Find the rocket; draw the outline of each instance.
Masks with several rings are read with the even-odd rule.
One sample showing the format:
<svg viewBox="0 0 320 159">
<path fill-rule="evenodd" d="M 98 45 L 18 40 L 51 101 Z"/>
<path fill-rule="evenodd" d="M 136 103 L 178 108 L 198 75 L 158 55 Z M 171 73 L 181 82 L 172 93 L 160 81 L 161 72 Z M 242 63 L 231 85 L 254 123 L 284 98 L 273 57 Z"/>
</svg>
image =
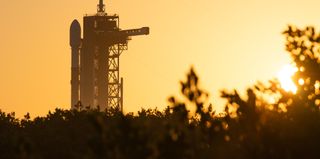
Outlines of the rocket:
<svg viewBox="0 0 320 159">
<path fill-rule="evenodd" d="M 70 30 L 70 36 L 71 56 L 71 107 L 73 108 L 77 105 L 80 100 L 80 59 L 81 39 L 81 28 L 80 23 L 76 20 L 74 20 L 71 25 Z"/>
</svg>

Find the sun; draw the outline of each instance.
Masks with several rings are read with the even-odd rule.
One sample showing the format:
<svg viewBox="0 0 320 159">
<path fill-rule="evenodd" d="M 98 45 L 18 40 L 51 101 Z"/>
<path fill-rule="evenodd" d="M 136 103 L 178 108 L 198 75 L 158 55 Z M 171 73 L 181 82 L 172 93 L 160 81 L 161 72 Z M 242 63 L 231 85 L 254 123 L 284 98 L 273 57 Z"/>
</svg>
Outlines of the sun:
<svg viewBox="0 0 320 159">
<path fill-rule="evenodd" d="M 278 71 L 277 78 L 280 82 L 281 87 L 286 91 L 289 92 L 296 93 L 297 89 L 296 85 L 294 83 L 291 78 L 298 70 L 294 65 L 288 64 L 284 66 L 283 66 L 279 72 Z"/>
</svg>

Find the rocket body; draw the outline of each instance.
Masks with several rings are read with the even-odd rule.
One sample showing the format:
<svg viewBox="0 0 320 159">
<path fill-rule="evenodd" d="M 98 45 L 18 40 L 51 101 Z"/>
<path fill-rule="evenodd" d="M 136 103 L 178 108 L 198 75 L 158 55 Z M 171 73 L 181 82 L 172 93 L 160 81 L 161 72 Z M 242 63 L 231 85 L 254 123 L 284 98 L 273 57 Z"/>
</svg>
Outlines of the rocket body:
<svg viewBox="0 0 320 159">
<path fill-rule="evenodd" d="M 74 20 L 71 25 L 70 30 L 70 36 L 71 56 L 71 106 L 73 109 L 77 105 L 80 100 L 80 59 L 81 39 L 81 28 L 80 23 L 76 20 Z"/>
</svg>

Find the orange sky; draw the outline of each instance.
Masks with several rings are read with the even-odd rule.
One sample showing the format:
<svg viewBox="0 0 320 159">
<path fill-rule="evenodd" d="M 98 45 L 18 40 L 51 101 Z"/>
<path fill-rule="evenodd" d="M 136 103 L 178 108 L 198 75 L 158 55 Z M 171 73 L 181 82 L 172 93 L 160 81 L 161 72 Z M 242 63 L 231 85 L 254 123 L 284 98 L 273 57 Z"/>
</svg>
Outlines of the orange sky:
<svg viewBox="0 0 320 159">
<path fill-rule="evenodd" d="M 159 1 L 143 0 L 107 0 L 107 13 L 119 13 L 121 21 L 120 27 L 123 29 L 147 26 L 151 27 L 151 34 L 147 36 L 135 37 L 129 44 L 129 50 L 122 54 L 121 61 L 121 74 L 125 81 L 124 95 L 125 111 L 136 111 L 143 107 L 164 108 L 168 97 L 179 93 L 179 80 L 184 79 L 186 73 L 192 64 L 200 77 L 202 86 L 209 91 L 213 102 L 221 105 L 221 101 L 214 101 L 222 88 L 235 88 L 243 90 L 258 80 L 267 80 L 275 76 L 281 67 L 290 61 L 284 50 L 284 38 L 281 34 L 288 24 L 293 24 L 303 27 L 307 25 L 320 26 L 319 8 L 320 1 L 304 0 L 240 0 L 163 0 Z M 82 16 L 86 13 L 95 13 L 98 0 L 59 0 L 51 1 L 35 0 L 29 1 L 12 0 L 0 2 L 0 17 L 1 21 L 0 30 L 0 109 L 7 112 L 15 111 L 18 117 L 29 111 L 32 116 L 43 115 L 57 107 L 70 108 L 70 63 L 69 28 L 73 19 L 78 19 L 82 24 Z"/>
</svg>

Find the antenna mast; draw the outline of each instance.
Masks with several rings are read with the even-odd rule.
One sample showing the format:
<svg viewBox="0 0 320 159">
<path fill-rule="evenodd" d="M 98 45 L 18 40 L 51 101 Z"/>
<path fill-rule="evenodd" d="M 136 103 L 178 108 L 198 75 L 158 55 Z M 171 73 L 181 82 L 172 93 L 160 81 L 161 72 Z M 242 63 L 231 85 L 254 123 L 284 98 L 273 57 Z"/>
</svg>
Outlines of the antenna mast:
<svg viewBox="0 0 320 159">
<path fill-rule="evenodd" d="M 99 0 L 99 4 L 96 6 L 98 7 L 97 12 L 100 13 L 104 13 L 105 11 L 105 6 L 103 2 L 103 0 Z"/>
</svg>

